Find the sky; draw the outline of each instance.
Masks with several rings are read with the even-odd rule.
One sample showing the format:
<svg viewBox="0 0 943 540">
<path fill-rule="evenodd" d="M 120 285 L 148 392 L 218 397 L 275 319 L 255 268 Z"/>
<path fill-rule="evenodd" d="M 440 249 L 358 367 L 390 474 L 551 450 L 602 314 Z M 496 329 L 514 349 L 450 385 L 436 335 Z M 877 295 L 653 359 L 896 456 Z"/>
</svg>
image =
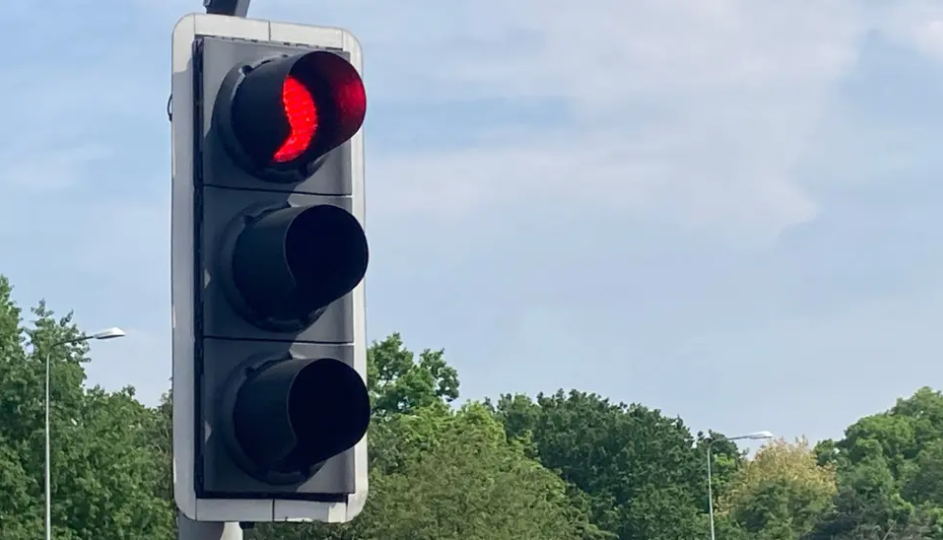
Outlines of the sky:
<svg viewBox="0 0 943 540">
<path fill-rule="evenodd" d="M 249 16 L 349 28 L 362 41 L 369 106 L 366 120 L 368 235 L 373 256 L 366 280 L 370 339 L 400 331 L 410 349 L 441 348 L 459 371 L 464 399 L 575 388 L 660 409 L 697 430 L 711 429 L 732 435 L 763 429 L 784 437 L 840 437 L 846 425 L 926 386 L 942 387 L 943 217 L 943 5 L 936 1 L 768 0 L 591 0 L 583 2 L 552 0 L 253 0 Z M 121 325 L 129 337 L 93 346 L 88 382 L 113 389 L 132 384 L 143 401 L 154 404 L 170 384 L 170 126 L 165 111 L 170 85 L 171 31 L 179 16 L 202 9 L 198 0 L 10 0 L 0 16 L 0 43 L 8 52 L 0 79 L 0 100 L 7 105 L 0 133 L 0 271 L 11 279 L 23 307 L 44 298 L 59 314 L 72 310 L 83 329 Z"/>
</svg>

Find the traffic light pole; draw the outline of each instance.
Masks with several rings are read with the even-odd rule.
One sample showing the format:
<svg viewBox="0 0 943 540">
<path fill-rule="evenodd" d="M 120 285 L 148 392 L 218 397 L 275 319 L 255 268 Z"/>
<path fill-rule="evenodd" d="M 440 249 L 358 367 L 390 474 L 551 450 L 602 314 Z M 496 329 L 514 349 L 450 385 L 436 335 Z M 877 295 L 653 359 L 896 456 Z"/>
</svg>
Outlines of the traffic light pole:
<svg viewBox="0 0 943 540">
<path fill-rule="evenodd" d="M 198 522 L 189 519 L 179 511 L 178 514 L 178 540 L 243 540 L 243 532 L 239 523 L 235 522 L 230 523 L 210 522 Z"/>
</svg>

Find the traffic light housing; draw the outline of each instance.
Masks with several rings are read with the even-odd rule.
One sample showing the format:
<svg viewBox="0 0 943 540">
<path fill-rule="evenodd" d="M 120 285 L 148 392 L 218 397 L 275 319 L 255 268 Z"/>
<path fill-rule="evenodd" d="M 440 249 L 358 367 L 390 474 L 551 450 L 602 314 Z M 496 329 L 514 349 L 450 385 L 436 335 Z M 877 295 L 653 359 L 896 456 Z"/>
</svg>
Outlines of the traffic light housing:
<svg viewBox="0 0 943 540">
<path fill-rule="evenodd" d="M 175 499 L 188 518 L 200 521 L 277 521 L 287 519 L 349 521 L 363 508 L 367 489 L 365 436 L 371 414 L 366 385 L 363 281 L 370 255 L 364 229 L 362 125 L 367 111 L 359 45 L 347 31 L 212 15 L 188 15 L 175 26 L 171 117 L 173 133 L 172 273 L 174 324 L 174 425 Z"/>
</svg>

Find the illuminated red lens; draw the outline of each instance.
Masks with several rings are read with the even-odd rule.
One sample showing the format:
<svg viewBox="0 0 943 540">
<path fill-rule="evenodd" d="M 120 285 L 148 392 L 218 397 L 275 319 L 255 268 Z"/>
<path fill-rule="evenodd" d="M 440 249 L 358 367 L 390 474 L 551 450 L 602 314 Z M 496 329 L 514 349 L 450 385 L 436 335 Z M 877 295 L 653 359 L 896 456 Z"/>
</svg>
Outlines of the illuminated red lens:
<svg viewBox="0 0 943 540">
<path fill-rule="evenodd" d="M 318 114 L 313 97 L 306 87 L 293 76 L 288 76 L 283 83 L 282 98 L 285 115 L 290 126 L 290 134 L 273 155 L 274 162 L 283 163 L 291 161 L 299 157 L 309 148 L 318 126 Z"/>
<path fill-rule="evenodd" d="M 366 97 L 364 85 L 356 72 L 352 70 L 349 76 L 339 81 L 334 90 L 334 99 L 339 111 L 341 126 L 340 130 L 346 138 L 350 137 L 360 128 L 365 116 L 366 104 Z"/>
</svg>

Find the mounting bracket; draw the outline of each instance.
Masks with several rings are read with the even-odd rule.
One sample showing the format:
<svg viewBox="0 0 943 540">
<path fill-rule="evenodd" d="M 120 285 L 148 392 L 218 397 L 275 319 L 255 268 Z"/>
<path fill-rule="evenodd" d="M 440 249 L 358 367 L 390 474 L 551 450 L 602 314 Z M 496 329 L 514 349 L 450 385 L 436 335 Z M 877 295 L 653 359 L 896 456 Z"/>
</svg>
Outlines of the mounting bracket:
<svg viewBox="0 0 943 540">
<path fill-rule="evenodd" d="M 246 18 L 250 0 L 204 0 L 203 3 L 207 14 L 211 14 L 233 16 Z"/>
</svg>

